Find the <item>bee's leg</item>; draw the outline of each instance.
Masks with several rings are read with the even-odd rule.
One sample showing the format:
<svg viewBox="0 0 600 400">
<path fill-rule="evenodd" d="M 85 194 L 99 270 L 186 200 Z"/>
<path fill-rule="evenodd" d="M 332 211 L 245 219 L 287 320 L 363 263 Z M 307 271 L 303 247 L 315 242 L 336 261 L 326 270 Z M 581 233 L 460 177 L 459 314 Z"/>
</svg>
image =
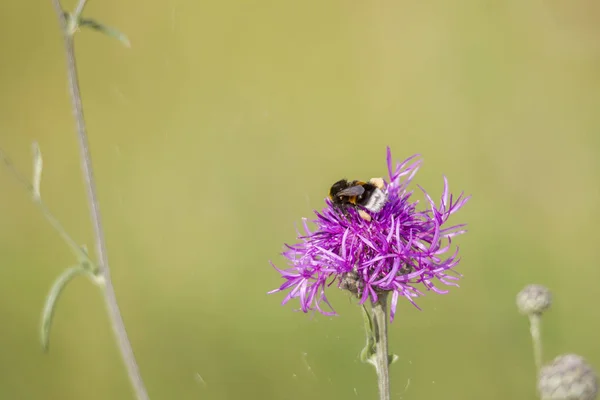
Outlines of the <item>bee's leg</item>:
<svg viewBox="0 0 600 400">
<path fill-rule="evenodd" d="M 369 222 L 373 219 L 371 217 L 368 213 L 361 209 L 358 209 L 358 213 L 361 218 L 366 221 Z"/>
<path fill-rule="evenodd" d="M 348 210 L 349 206 L 346 204 L 344 204 L 342 208 L 342 212 L 344 216 L 348 219 L 352 218 L 351 217 L 350 214 Z"/>
<path fill-rule="evenodd" d="M 350 211 L 352 209 L 359 211 L 359 209 L 355 206 L 351 204 L 345 204 L 341 207 L 342 213 L 346 219 L 351 220 L 352 220 L 352 215 Z"/>
</svg>

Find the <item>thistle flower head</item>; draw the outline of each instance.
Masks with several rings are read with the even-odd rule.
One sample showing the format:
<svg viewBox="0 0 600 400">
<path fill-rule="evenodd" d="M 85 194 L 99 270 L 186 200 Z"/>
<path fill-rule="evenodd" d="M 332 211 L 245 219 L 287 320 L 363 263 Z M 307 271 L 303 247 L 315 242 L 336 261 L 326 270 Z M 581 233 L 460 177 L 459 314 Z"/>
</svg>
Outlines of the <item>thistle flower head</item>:
<svg viewBox="0 0 600 400">
<path fill-rule="evenodd" d="M 298 243 L 287 246 L 283 254 L 288 260 L 289 269 L 277 269 L 285 281 L 280 287 L 268 293 L 289 290 L 282 304 L 298 297 L 302 311 L 316 310 L 326 315 L 336 315 L 326 296 L 326 288 L 337 282 L 338 287 L 356 294 L 362 304 L 368 300 L 376 301 L 382 292 L 391 292 L 391 319 L 393 320 L 399 297 L 405 297 L 416 306 L 414 298 L 423 295 L 423 289 L 443 294 L 447 291 L 435 286 L 434 279 L 446 285 L 457 286 L 455 282 L 461 276 L 451 271 L 459 263 L 458 248 L 451 252 L 451 242 L 453 237 L 465 232 L 462 225 L 446 226 L 447 219 L 469 200 L 461 194 L 456 198 L 449 193 L 448 183 L 445 177 L 442 196 L 438 204 L 422 189 L 426 199 L 426 208 L 418 209 L 418 202 L 411 199 L 413 192 L 407 190 L 422 161 L 415 155 L 393 166 L 391 151 L 387 149 L 387 161 L 389 180 L 383 179 L 383 188 L 388 200 L 378 213 L 369 212 L 370 222 L 354 207 L 342 209 L 327 199 L 325 208 L 321 212 L 316 211 L 315 228 L 311 230 L 304 218 L 304 234 L 299 234 Z"/>
</svg>

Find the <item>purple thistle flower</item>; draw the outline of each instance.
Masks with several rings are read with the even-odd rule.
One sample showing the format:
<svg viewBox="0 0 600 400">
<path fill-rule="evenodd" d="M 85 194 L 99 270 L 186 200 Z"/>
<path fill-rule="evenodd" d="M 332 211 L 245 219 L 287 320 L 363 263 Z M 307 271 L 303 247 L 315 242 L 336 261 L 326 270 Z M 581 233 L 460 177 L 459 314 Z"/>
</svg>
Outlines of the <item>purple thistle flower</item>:
<svg viewBox="0 0 600 400">
<path fill-rule="evenodd" d="M 368 300 L 377 301 L 378 295 L 384 292 L 392 292 L 390 318 L 394 318 L 399 295 L 405 297 L 418 308 L 413 298 L 423 295 L 418 286 L 442 294 L 448 292 L 433 285 L 434 277 L 443 284 L 455 286 L 460 274 L 449 275 L 459 262 L 457 247 L 454 253 L 449 254 L 452 238 L 467 231 L 461 229 L 466 225 L 444 226 L 448 218 L 465 204 L 470 197 L 463 197 L 463 192 L 455 201 L 449 192 L 447 180 L 444 176 L 444 189 L 438 206 L 420 186 L 428 202 L 428 209 L 417 211 L 418 201 L 411 201 L 412 191 L 407 191 L 408 185 L 420 167 L 421 161 L 416 154 L 393 167 L 390 147 L 387 147 L 387 159 L 389 182 L 384 180 L 384 190 L 387 194 L 387 201 L 382 210 L 376 213 L 369 212 L 372 221 L 364 220 L 354 208 L 347 208 L 344 212 L 326 199 L 327 206 L 320 212 L 316 211 L 315 230 L 311 231 L 307 224 L 307 218 L 303 219 L 305 235 L 298 233 L 300 242 L 292 245 L 285 245 L 287 249 L 282 253 L 288 260 L 290 268 L 282 270 L 271 263 L 281 274 L 285 281 L 279 288 L 269 292 L 269 294 L 290 289 L 282 304 L 298 297 L 302 311 L 316 310 L 325 315 L 336 315 L 325 294 L 325 289 L 337 280 L 339 288 L 348 290 L 359 296 L 361 305 Z"/>
</svg>

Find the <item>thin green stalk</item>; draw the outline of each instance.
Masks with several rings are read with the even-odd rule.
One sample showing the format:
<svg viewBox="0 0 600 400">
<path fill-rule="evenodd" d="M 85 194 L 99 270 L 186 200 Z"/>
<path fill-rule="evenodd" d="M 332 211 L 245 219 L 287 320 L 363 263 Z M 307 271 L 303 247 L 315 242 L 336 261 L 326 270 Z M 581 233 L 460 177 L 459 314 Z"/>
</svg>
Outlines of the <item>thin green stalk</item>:
<svg viewBox="0 0 600 400">
<path fill-rule="evenodd" d="M 542 366 L 542 353 L 541 328 L 541 314 L 534 313 L 529 315 L 530 325 L 530 333 L 532 337 L 534 355 L 534 359 L 536 367 L 538 374 Z"/>
<path fill-rule="evenodd" d="M 374 366 L 375 366 L 378 378 L 379 396 L 379 400 L 390 400 L 390 392 L 389 369 L 390 360 L 388 350 L 388 316 L 387 303 L 388 293 L 383 293 L 379 295 L 378 301 L 372 304 L 374 328 L 375 348 Z"/>
<path fill-rule="evenodd" d="M 87 3 L 87 0 L 80 0 L 77 5 L 74 12 L 73 13 L 74 20 L 76 20 L 77 21 L 80 17 Z"/>
<path fill-rule="evenodd" d="M 88 255 L 67 232 L 56 217 L 51 212 L 40 197 L 36 195 L 34 187 L 16 168 L 10 159 L 1 148 L 0 151 L 0 158 L 5 165 L 22 185 L 24 186 L 34 202 L 39 208 L 52 227 L 56 230 L 73 251 L 79 260 L 87 262 L 93 268 L 95 263 L 90 259 Z"/>
<path fill-rule="evenodd" d="M 113 284 L 111 278 L 106 243 L 101 220 L 101 215 L 94 177 L 92 162 L 89 146 L 77 73 L 74 45 L 74 35 L 78 29 L 81 15 L 86 4 L 86 0 L 80 0 L 72 14 L 67 14 L 58 0 L 51 0 L 55 10 L 63 35 L 67 65 L 67 72 L 73 112 L 76 124 L 80 152 L 81 164 L 90 210 L 92 222 L 95 234 L 96 248 L 98 259 L 98 274 L 103 278 L 104 286 L 104 296 L 107 309 L 113 330 L 132 385 L 138 400 L 145 400 L 149 398 L 136 361 L 119 308 Z"/>
</svg>

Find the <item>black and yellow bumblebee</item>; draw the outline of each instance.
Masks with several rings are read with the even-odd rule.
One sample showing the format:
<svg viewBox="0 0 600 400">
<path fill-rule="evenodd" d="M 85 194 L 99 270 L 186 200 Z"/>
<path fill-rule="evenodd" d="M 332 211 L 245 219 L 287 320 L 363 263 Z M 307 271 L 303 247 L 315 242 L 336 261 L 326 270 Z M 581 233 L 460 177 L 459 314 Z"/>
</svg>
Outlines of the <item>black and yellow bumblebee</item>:
<svg viewBox="0 0 600 400">
<path fill-rule="evenodd" d="M 347 207 L 355 207 L 358 211 L 359 215 L 365 220 L 370 221 L 372 217 L 360 208 L 373 212 L 380 212 L 387 200 L 387 194 L 383 191 L 384 185 L 382 178 L 372 178 L 369 182 L 357 181 L 359 180 L 349 181 L 345 179 L 340 180 L 333 184 L 329 192 L 329 196 L 333 204 L 343 210 Z"/>
</svg>

